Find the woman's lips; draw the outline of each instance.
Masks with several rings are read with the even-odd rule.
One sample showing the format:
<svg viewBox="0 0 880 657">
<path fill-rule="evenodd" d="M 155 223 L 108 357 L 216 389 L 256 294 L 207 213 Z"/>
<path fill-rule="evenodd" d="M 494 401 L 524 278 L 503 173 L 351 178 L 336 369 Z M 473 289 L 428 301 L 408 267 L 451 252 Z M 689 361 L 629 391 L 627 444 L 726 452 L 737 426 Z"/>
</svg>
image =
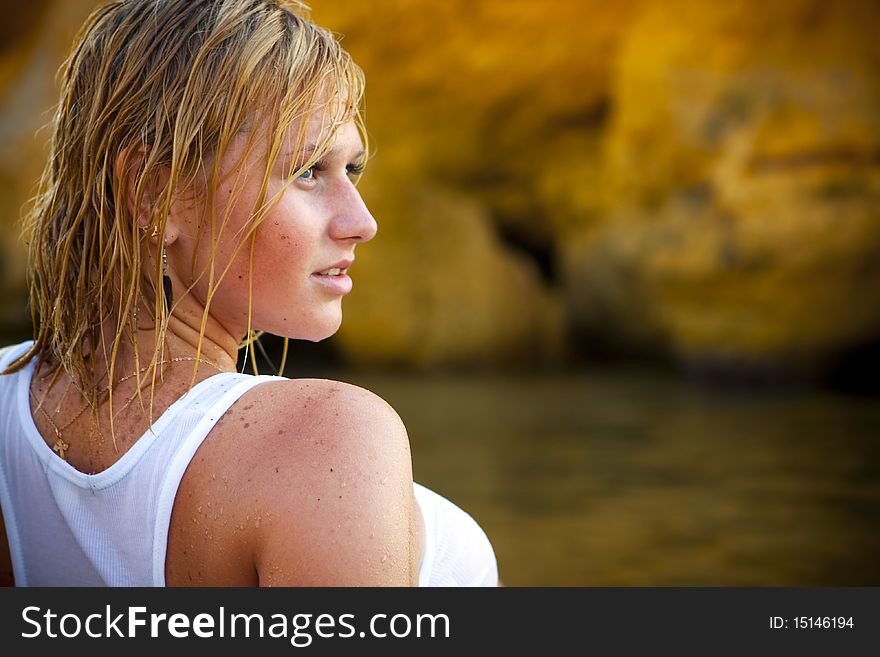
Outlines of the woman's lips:
<svg viewBox="0 0 880 657">
<path fill-rule="evenodd" d="M 311 275 L 312 279 L 317 282 L 328 290 L 336 294 L 345 295 L 351 291 L 353 284 L 352 279 L 346 274 L 328 275 L 316 273 Z"/>
<path fill-rule="evenodd" d="M 353 263 L 350 261 L 342 261 L 312 274 L 311 277 L 317 282 L 333 293 L 340 295 L 347 295 L 351 290 L 353 285 L 352 280 L 347 274 L 348 268 Z"/>
</svg>

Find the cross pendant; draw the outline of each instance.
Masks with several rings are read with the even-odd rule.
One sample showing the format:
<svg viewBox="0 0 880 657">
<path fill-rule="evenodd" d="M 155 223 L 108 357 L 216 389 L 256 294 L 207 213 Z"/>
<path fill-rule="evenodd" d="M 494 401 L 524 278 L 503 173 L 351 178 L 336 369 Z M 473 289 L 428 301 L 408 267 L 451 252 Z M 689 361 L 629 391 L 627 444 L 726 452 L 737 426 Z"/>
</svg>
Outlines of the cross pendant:
<svg viewBox="0 0 880 657">
<path fill-rule="evenodd" d="M 69 451 L 70 445 L 65 442 L 60 438 L 58 439 L 52 448 L 62 459 L 66 461 L 66 451 Z"/>
</svg>

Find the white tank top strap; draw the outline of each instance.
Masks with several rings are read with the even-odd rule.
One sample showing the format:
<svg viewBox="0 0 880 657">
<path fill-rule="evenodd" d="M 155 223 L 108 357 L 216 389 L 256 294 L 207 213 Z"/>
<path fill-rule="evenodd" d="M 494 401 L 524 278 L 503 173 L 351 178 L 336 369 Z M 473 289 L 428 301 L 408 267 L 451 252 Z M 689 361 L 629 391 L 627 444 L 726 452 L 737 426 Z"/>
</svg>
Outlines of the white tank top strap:
<svg viewBox="0 0 880 657">
<path fill-rule="evenodd" d="M 30 347 L 31 341 L 21 343 L 4 347 L 0 347 L 0 370 L 4 369 L 17 357 L 25 352 Z"/>
<path fill-rule="evenodd" d="M 194 455 L 208 434 L 227 410 L 241 397 L 253 388 L 264 382 L 282 380 L 282 377 L 263 375 L 257 376 L 235 373 L 227 373 L 210 377 L 210 385 L 204 388 L 182 408 L 177 409 L 164 431 L 175 437 L 173 453 L 165 462 L 165 473 L 160 483 L 157 497 L 156 520 L 153 533 L 153 582 L 155 586 L 165 586 L 165 566 L 168 534 L 172 509 L 182 477 Z M 186 401 L 186 397 L 178 401 Z"/>
</svg>

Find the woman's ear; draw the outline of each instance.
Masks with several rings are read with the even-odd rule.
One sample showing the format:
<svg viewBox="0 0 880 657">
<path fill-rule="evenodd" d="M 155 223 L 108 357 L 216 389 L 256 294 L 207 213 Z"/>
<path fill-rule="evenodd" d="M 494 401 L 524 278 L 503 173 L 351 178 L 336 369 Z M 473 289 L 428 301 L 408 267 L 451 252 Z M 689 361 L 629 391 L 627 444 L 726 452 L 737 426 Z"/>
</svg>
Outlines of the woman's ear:
<svg viewBox="0 0 880 657">
<path fill-rule="evenodd" d="M 145 173 L 149 150 L 146 145 L 130 146 L 120 152 L 116 160 L 116 171 L 127 208 L 131 216 L 136 219 L 138 227 L 143 231 L 152 230 L 150 236 L 155 244 L 158 240 L 159 227 L 154 223 L 155 208 L 168 181 L 168 175 L 164 168 L 154 167 L 148 178 Z M 166 220 L 164 242 L 169 243 L 176 238 L 176 231 Z"/>
<path fill-rule="evenodd" d="M 138 199 L 138 186 L 141 181 L 146 155 L 146 146 L 132 146 L 122 150 L 118 155 L 115 163 L 117 179 L 121 182 L 120 188 L 123 202 L 125 203 L 131 216 L 136 218 L 139 227 L 144 231 L 148 228 L 151 216 L 150 208 L 152 199 L 148 189 L 142 189 L 140 199 Z"/>
</svg>

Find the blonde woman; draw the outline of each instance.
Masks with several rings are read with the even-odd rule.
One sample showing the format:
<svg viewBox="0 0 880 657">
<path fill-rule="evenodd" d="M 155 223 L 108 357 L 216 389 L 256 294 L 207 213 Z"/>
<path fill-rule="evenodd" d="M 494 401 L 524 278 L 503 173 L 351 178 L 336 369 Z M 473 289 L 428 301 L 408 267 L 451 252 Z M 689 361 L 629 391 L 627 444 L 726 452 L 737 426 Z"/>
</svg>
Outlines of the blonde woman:
<svg viewBox="0 0 880 657">
<path fill-rule="evenodd" d="M 119 0 L 97 10 L 84 26 L 61 73 L 62 95 L 54 117 L 50 156 L 24 231 L 30 254 L 35 340 L 0 350 L 0 497 L 2 508 L 0 570 L 5 583 L 22 585 L 156 585 L 261 586 L 284 585 L 497 585 L 494 551 L 480 528 L 464 511 L 412 481 L 410 450 L 405 427 L 391 406 L 364 389 L 334 381 L 237 374 L 238 348 L 249 349 L 257 332 L 315 341 L 331 336 L 340 326 L 342 298 L 351 290 L 356 248 L 374 237 L 377 226 L 354 186 L 367 158 L 361 115 L 362 73 L 329 33 L 309 21 L 301 4 L 279 0 Z"/>
</svg>

